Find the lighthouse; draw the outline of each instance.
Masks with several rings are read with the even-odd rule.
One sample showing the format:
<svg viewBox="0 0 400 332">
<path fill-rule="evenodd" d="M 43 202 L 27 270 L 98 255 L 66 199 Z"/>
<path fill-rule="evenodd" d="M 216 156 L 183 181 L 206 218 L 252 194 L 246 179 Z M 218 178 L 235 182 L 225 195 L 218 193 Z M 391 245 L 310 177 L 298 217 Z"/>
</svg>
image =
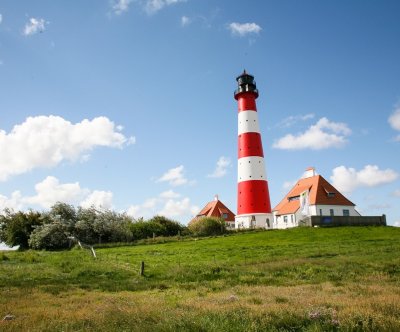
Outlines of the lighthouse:
<svg viewBox="0 0 400 332">
<path fill-rule="evenodd" d="M 254 80 L 254 76 L 250 75 L 244 71 L 241 75 L 236 78 L 238 86 L 235 91 L 234 96 L 238 103 L 238 171 L 237 214 L 235 218 L 235 228 L 272 228 L 273 217 L 271 211 L 271 207 L 264 158 L 261 136 L 260 132 L 256 102 L 259 94 Z"/>
</svg>

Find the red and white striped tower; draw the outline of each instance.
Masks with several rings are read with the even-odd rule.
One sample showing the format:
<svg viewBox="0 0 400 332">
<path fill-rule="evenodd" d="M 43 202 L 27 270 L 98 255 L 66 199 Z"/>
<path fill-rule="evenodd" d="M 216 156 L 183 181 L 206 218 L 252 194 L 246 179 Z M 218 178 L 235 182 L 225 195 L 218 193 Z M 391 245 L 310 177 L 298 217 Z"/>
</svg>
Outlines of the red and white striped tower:
<svg viewBox="0 0 400 332">
<path fill-rule="evenodd" d="M 235 92 L 234 96 L 238 103 L 238 198 L 237 215 L 235 218 L 235 228 L 272 228 L 273 217 L 271 211 L 271 207 L 263 151 L 256 104 L 256 99 L 258 96 L 258 91 L 254 80 L 254 76 L 247 74 L 245 70 L 241 75 L 237 77 L 238 87 Z"/>
</svg>

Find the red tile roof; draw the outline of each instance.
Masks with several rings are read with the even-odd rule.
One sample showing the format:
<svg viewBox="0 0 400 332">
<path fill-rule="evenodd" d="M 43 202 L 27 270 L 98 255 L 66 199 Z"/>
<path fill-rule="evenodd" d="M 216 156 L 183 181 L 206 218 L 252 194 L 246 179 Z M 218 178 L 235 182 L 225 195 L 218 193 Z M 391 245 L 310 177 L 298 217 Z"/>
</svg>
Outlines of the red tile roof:
<svg viewBox="0 0 400 332">
<path fill-rule="evenodd" d="M 221 218 L 224 213 L 226 213 L 228 217 L 223 219 L 226 221 L 235 221 L 235 214 L 230 210 L 219 200 L 214 200 L 208 203 L 207 203 L 205 207 L 197 214 L 195 218 L 206 216 L 207 217 L 216 217 Z"/>
<path fill-rule="evenodd" d="M 309 205 L 332 205 L 355 206 L 355 204 L 353 203 L 344 196 L 326 180 L 321 175 L 313 175 L 315 176 L 300 179 L 289 192 L 273 210 L 279 215 L 295 213 L 301 205 L 299 200 L 289 200 L 289 198 L 299 196 L 303 191 L 309 190 Z"/>
</svg>

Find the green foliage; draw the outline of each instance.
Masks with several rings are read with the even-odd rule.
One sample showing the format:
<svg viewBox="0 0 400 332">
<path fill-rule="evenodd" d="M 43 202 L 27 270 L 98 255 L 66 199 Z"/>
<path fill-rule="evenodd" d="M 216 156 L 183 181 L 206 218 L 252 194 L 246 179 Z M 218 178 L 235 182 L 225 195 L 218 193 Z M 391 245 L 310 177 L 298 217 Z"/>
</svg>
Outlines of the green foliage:
<svg viewBox="0 0 400 332">
<path fill-rule="evenodd" d="M 149 220 L 149 222 L 153 222 L 163 226 L 164 229 L 162 234 L 159 235 L 164 236 L 177 236 L 175 235 L 182 234 L 185 230 L 185 226 L 184 226 L 177 222 L 173 220 L 167 218 L 163 216 L 158 216 L 158 215 Z"/>
<path fill-rule="evenodd" d="M 31 232 L 38 226 L 42 225 L 44 220 L 39 212 L 30 211 L 26 212 L 14 212 L 10 210 L 5 210 L 5 214 L 0 216 L 0 240 L 10 246 L 20 246 L 20 249 L 27 249 L 29 245 L 28 243 Z"/>
<path fill-rule="evenodd" d="M 64 203 L 60 202 L 57 202 L 57 203 L 53 205 L 47 215 L 53 221 L 60 222 L 64 225 L 66 230 L 69 234 L 72 233 L 74 228 L 77 221 L 77 212 L 74 207 L 74 206 Z"/>
<path fill-rule="evenodd" d="M 226 225 L 224 220 L 219 218 L 211 217 L 204 217 L 200 218 L 196 218 L 189 223 L 188 228 L 194 235 L 199 236 L 211 236 L 220 235 L 226 233 Z"/>
<path fill-rule="evenodd" d="M 32 232 L 29 241 L 29 246 L 33 249 L 37 249 L 56 250 L 65 249 L 69 247 L 70 243 L 67 236 L 67 226 L 59 222 L 54 222 L 50 224 L 45 224 L 38 227 Z"/>
</svg>

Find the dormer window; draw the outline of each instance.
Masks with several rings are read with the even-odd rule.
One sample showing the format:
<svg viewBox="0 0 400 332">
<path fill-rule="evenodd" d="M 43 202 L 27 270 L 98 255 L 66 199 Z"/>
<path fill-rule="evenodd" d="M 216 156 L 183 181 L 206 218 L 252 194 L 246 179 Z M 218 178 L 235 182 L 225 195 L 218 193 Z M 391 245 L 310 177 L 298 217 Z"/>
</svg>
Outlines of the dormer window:
<svg viewBox="0 0 400 332">
<path fill-rule="evenodd" d="M 336 193 L 335 192 L 331 192 L 325 188 L 324 189 L 328 198 L 334 198 Z"/>
<path fill-rule="evenodd" d="M 300 196 L 291 196 L 293 197 L 289 197 L 288 199 L 289 203 L 291 201 L 299 200 Z"/>
</svg>

